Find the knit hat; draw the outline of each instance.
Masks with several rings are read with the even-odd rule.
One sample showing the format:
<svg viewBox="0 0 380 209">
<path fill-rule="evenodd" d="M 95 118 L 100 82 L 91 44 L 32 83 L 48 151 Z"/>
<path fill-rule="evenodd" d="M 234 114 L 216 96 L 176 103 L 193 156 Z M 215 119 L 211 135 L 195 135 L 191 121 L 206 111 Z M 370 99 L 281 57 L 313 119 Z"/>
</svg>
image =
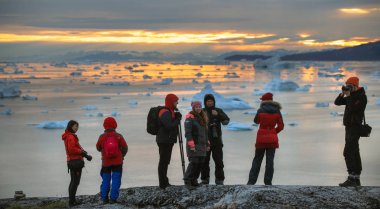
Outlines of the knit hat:
<svg viewBox="0 0 380 209">
<path fill-rule="evenodd" d="M 117 128 L 117 124 L 116 120 L 112 117 L 108 117 L 106 118 L 105 119 L 103 125 L 104 129 L 115 129 Z"/>
<path fill-rule="evenodd" d="M 192 101 L 191 104 L 193 110 L 196 106 L 202 107 L 202 103 L 199 101 Z"/>
<path fill-rule="evenodd" d="M 347 79 L 346 84 L 351 84 L 357 87 L 359 86 L 359 78 L 357 77 L 351 77 Z"/>
<path fill-rule="evenodd" d="M 174 94 L 168 94 L 165 99 L 165 106 L 172 110 L 176 109 L 175 108 L 173 103 L 179 100 L 179 98 Z"/>
<path fill-rule="evenodd" d="M 269 92 L 265 93 L 265 94 L 261 96 L 260 100 L 264 101 L 269 100 L 273 100 L 273 94 Z"/>
<path fill-rule="evenodd" d="M 214 96 L 212 95 L 214 94 L 206 94 L 204 97 L 204 106 L 207 108 L 206 102 L 209 100 L 215 101 L 214 102 L 214 108 L 215 106 L 215 102 L 216 104 Z"/>
</svg>

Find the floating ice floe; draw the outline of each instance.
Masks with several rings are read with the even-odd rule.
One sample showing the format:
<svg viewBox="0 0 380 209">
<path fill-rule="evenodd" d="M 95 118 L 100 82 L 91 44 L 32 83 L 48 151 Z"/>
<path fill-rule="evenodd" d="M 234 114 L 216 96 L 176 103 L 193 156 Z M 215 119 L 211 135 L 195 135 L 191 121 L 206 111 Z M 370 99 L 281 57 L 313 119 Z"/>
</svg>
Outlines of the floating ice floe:
<svg viewBox="0 0 380 209">
<path fill-rule="evenodd" d="M 259 89 L 254 89 L 254 92 L 251 94 L 255 96 L 260 96 L 266 93 L 267 92 Z"/>
<path fill-rule="evenodd" d="M 114 111 L 110 114 L 115 117 L 122 115 L 121 114 L 115 111 Z"/>
<path fill-rule="evenodd" d="M 143 75 L 143 79 L 152 79 L 152 76 L 146 75 L 147 74 Z"/>
<path fill-rule="evenodd" d="M 92 69 L 97 70 L 101 70 L 101 67 L 100 66 L 96 66 Z"/>
<path fill-rule="evenodd" d="M 294 127 L 294 126 L 298 126 L 298 123 L 296 122 L 289 122 L 288 125 Z"/>
<path fill-rule="evenodd" d="M 128 104 L 132 106 L 134 106 L 138 105 L 138 101 L 133 99 L 129 100 L 128 99 Z"/>
<path fill-rule="evenodd" d="M 207 84 L 212 82 L 210 81 L 206 79 L 206 80 L 203 81 L 203 83 Z"/>
<path fill-rule="evenodd" d="M 26 100 L 37 100 L 39 99 L 35 96 L 26 95 L 21 97 L 23 98 L 21 99 Z"/>
<path fill-rule="evenodd" d="M 23 79 L 0 79 L 0 84 L 24 84 L 31 83 L 30 81 Z"/>
<path fill-rule="evenodd" d="M 9 86 L 1 85 L 0 88 L 0 98 L 6 98 L 19 97 L 21 95 L 21 91 L 20 91 L 18 86 Z"/>
<path fill-rule="evenodd" d="M 243 114 L 250 115 L 256 115 L 257 113 L 257 111 L 245 111 L 247 112 L 243 112 Z"/>
<path fill-rule="evenodd" d="M 101 85 L 114 86 L 129 86 L 130 84 L 129 82 L 125 81 L 123 82 L 107 82 L 101 83 Z"/>
<path fill-rule="evenodd" d="M 227 125 L 226 129 L 232 131 L 248 131 L 253 130 L 253 128 L 252 124 L 242 123 L 235 122 L 231 122 Z"/>
<path fill-rule="evenodd" d="M 103 96 L 102 99 L 111 99 L 111 97 L 107 96 Z"/>
<path fill-rule="evenodd" d="M 330 116 L 331 115 L 335 117 L 339 116 L 343 116 L 344 114 L 344 112 L 340 112 L 332 111 L 334 112 L 330 112 Z"/>
<path fill-rule="evenodd" d="M 130 70 L 130 72 L 135 73 L 140 73 L 145 71 L 141 69 L 137 69 L 139 70 Z"/>
<path fill-rule="evenodd" d="M 70 73 L 70 77 L 71 76 L 75 77 L 82 76 L 82 73 L 80 72 L 74 72 Z"/>
<path fill-rule="evenodd" d="M 24 72 L 25 71 L 19 70 L 17 67 L 14 72 L 14 74 L 23 74 Z"/>
<path fill-rule="evenodd" d="M 195 75 L 198 77 L 204 76 L 203 75 L 203 74 L 199 72 Z"/>
<path fill-rule="evenodd" d="M 337 80 L 342 79 L 340 78 L 344 77 L 344 74 L 338 73 L 331 73 L 319 71 L 318 74 L 319 77 L 331 77 L 336 79 Z"/>
<path fill-rule="evenodd" d="M 239 74 L 238 76 L 236 72 L 229 72 L 223 76 L 225 77 L 223 78 L 240 78 Z"/>
<path fill-rule="evenodd" d="M 39 113 L 46 114 L 50 112 L 47 110 L 43 110 Z"/>
<path fill-rule="evenodd" d="M 39 124 L 36 126 L 37 128 L 50 129 L 65 129 L 67 126 L 68 120 L 63 120 L 65 121 L 44 121 Z"/>
<path fill-rule="evenodd" d="M 8 115 L 8 116 L 13 114 L 13 111 L 9 108 L 1 112 L 0 113 L 2 115 Z"/>
<path fill-rule="evenodd" d="M 4 68 L 2 67 L 0 67 L 0 73 L 3 73 L 4 72 Z"/>
<path fill-rule="evenodd" d="M 160 82 L 155 82 L 154 85 L 169 85 L 173 82 L 173 78 L 166 78 L 164 79 Z"/>
<path fill-rule="evenodd" d="M 216 107 L 218 107 L 226 110 L 241 109 L 252 109 L 252 108 L 249 104 L 238 97 L 228 98 L 226 98 L 220 94 L 214 91 L 211 85 L 207 84 L 200 92 L 196 94 L 192 97 L 192 101 L 203 101 L 205 95 L 208 94 L 213 94 L 215 98 L 216 102 Z"/>
<path fill-rule="evenodd" d="M 66 68 L 69 66 L 65 63 L 63 62 L 61 63 L 52 63 L 51 66 L 58 67 Z"/>
<path fill-rule="evenodd" d="M 198 84 L 199 82 L 195 79 L 193 79 L 192 82 L 194 84 Z"/>
<path fill-rule="evenodd" d="M 376 101 L 376 105 L 380 105 L 380 99 L 377 99 Z"/>
<path fill-rule="evenodd" d="M 97 110 L 97 107 L 94 105 L 84 105 L 86 106 L 82 106 L 81 109 L 84 110 L 90 111 L 91 110 Z"/>
<path fill-rule="evenodd" d="M 296 88 L 296 91 L 301 92 L 309 92 L 311 87 L 313 86 L 310 84 L 306 84 L 308 85 L 305 85 L 301 87 L 300 86 L 297 90 Z"/>
<path fill-rule="evenodd" d="M 317 102 L 315 105 L 315 107 L 329 107 L 329 102 Z"/>
<path fill-rule="evenodd" d="M 85 116 L 90 117 L 96 117 L 94 116 L 98 117 L 102 117 L 105 115 L 103 113 L 99 112 L 97 113 L 86 113 Z"/>
<path fill-rule="evenodd" d="M 299 87 L 299 85 L 293 81 L 289 80 L 273 79 L 264 87 L 264 90 L 269 91 L 296 91 Z"/>
</svg>

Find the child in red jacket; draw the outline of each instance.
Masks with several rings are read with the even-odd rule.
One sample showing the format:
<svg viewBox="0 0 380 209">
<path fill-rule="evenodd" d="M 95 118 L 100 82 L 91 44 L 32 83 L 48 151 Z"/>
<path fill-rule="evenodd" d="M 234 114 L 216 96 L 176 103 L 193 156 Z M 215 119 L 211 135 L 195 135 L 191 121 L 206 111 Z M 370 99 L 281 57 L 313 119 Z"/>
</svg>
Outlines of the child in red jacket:
<svg viewBox="0 0 380 209">
<path fill-rule="evenodd" d="M 117 124 L 116 120 L 112 117 L 107 117 L 104 121 L 104 133 L 100 136 L 96 145 L 97 150 L 102 153 L 102 167 L 101 171 L 102 183 L 100 188 L 100 192 L 101 198 L 104 203 L 110 202 L 111 204 L 116 202 L 119 195 L 119 190 L 121 185 L 122 169 L 123 160 L 128 150 L 127 144 L 122 135 L 116 132 Z M 112 189 L 111 186 L 111 179 L 112 181 Z"/>
</svg>

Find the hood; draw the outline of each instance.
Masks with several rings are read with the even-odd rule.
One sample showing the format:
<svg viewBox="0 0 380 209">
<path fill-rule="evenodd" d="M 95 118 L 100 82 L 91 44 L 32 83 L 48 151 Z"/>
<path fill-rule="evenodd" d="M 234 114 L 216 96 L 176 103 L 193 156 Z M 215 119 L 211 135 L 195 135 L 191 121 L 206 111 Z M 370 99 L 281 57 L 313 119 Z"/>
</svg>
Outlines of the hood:
<svg viewBox="0 0 380 209">
<path fill-rule="evenodd" d="M 206 94 L 204 97 L 204 107 L 207 108 L 208 108 L 206 104 L 206 101 L 211 100 L 215 101 L 214 102 L 214 106 L 213 107 L 217 106 L 216 105 L 216 102 L 214 96 L 211 94 Z"/>
<path fill-rule="evenodd" d="M 169 108 L 170 110 L 174 111 L 175 107 L 174 107 L 173 103 L 179 100 L 179 98 L 174 94 L 168 94 L 165 99 L 165 106 Z"/>
<path fill-rule="evenodd" d="M 357 87 L 359 88 L 355 91 L 350 94 L 353 94 L 355 95 L 358 94 L 356 95 L 365 94 L 365 91 L 363 87 Z"/>
<path fill-rule="evenodd" d="M 280 103 L 273 101 L 262 101 L 260 105 L 260 108 L 263 109 L 264 112 L 271 113 L 275 113 L 281 110 L 281 108 L 282 108 Z"/>
<path fill-rule="evenodd" d="M 66 140 L 69 135 L 74 135 L 75 137 L 75 134 L 66 129 L 64 133 L 62 135 L 62 140 Z"/>
<path fill-rule="evenodd" d="M 117 124 L 116 120 L 112 117 L 108 117 L 106 118 L 105 119 L 103 125 L 104 129 L 115 129 L 117 128 Z"/>
</svg>

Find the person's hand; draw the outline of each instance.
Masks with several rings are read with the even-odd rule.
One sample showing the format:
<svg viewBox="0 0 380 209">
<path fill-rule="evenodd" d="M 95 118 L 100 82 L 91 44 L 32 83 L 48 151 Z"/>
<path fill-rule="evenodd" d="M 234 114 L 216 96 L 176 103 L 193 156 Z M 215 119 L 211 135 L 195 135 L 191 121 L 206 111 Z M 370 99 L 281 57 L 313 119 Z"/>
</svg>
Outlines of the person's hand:
<svg viewBox="0 0 380 209">
<path fill-rule="evenodd" d="M 343 94 L 347 96 L 350 96 L 350 91 L 343 91 Z"/>
<path fill-rule="evenodd" d="M 175 112 L 175 118 L 179 120 L 183 119 L 182 118 L 182 114 L 179 112 Z"/>
<path fill-rule="evenodd" d="M 218 114 L 219 113 L 215 110 L 212 110 L 212 115 L 217 116 Z"/>
<path fill-rule="evenodd" d="M 210 146 L 207 146 L 206 151 L 209 152 L 210 150 Z"/>
</svg>

